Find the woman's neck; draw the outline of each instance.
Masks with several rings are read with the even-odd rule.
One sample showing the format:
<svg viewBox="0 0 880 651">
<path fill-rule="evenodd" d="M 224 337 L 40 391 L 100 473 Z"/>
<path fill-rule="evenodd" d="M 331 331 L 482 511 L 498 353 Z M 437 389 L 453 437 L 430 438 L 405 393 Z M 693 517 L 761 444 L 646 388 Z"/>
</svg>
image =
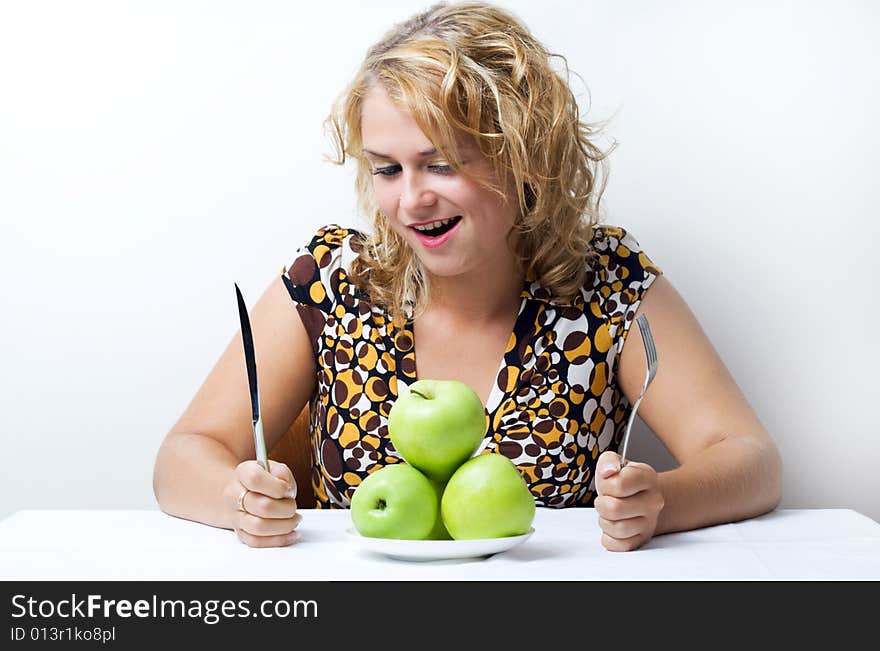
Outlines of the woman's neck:
<svg viewBox="0 0 880 651">
<path fill-rule="evenodd" d="M 425 310 L 426 314 L 443 314 L 449 321 L 470 325 L 491 322 L 500 319 L 508 319 L 512 312 L 518 312 L 521 299 L 523 276 L 512 258 L 501 265 L 496 265 L 453 277 L 429 276 L 429 302 Z"/>
</svg>

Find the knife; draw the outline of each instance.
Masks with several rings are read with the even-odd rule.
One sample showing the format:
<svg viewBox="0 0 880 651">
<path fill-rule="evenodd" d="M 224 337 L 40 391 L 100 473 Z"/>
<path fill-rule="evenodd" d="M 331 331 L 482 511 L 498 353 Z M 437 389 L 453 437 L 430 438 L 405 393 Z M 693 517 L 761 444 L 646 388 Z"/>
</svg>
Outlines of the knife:
<svg viewBox="0 0 880 651">
<path fill-rule="evenodd" d="M 247 309 L 237 282 L 235 285 L 244 351 L 249 387 L 252 410 L 252 422 L 257 460 L 265 470 L 269 469 L 260 408 L 254 347 L 252 333 Z"/>
</svg>

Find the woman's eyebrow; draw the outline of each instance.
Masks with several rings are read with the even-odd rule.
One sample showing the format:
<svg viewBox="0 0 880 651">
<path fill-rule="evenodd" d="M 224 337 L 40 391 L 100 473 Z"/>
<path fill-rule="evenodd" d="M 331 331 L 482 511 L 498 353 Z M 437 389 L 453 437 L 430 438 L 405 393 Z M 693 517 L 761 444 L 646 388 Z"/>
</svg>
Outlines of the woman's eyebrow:
<svg viewBox="0 0 880 651">
<path fill-rule="evenodd" d="M 375 152 L 365 148 L 363 149 L 364 153 L 371 156 L 375 158 L 379 158 L 389 160 L 395 160 L 392 156 Z M 418 156 L 423 157 L 431 156 L 436 154 L 437 152 L 436 148 L 431 148 L 431 149 L 418 152 Z"/>
</svg>

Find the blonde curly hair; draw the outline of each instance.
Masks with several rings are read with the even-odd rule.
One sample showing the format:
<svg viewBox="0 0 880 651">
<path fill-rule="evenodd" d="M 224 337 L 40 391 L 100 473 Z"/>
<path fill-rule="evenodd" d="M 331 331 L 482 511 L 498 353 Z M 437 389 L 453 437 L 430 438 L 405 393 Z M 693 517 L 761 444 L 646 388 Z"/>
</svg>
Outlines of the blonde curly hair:
<svg viewBox="0 0 880 651">
<path fill-rule="evenodd" d="M 602 152 L 592 141 L 601 129 L 580 119 L 578 102 L 568 83 L 569 68 L 563 56 L 550 53 L 517 18 L 503 10 L 483 2 L 439 3 L 391 29 L 368 53 L 351 83 L 336 102 L 326 124 L 336 150 L 335 163 L 344 164 L 348 156 L 357 161 L 356 189 L 360 208 L 373 222 L 373 232 L 366 239 L 351 270 L 352 280 L 366 291 L 373 302 L 386 308 L 396 321 L 417 314 L 427 304 L 428 281 L 418 257 L 379 211 L 374 197 L 370 164 L 363 154 L 361 115 L 363 101 L 370 88 L 380 83 L 394 103 L 406 110 L 457 172 L 466 173 L 460 164 L 456 142 L 462 135 L 471 137 L 492 163 L 499 183 L 491 188 L 502 194 L 507 180 L 514 179 L 520 211 L 509 241 L 526 279 L 539 282 L 556 299 L 571 300 L 583 285 L 587 263 L 593 258 L 592 233 L 600 220 L 599 204 L 607 179 L 606 159 L 612 148 Z M 554 58 L 563 62 L 561 74 L 552 68 Z"/>
</svg>

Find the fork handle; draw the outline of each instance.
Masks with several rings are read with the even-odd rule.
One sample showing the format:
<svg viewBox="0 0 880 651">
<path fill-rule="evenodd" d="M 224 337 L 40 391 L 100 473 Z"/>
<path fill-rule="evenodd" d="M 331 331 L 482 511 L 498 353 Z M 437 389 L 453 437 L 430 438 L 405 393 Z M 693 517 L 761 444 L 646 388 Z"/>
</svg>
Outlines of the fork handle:
<svg viewBox="0 0 880 651">
<path fill-rule="evenodd" d="M 627 463 L 627 458 L 626 458 L 631 429 L 636 413 L 646 390 L 643 389 L 633 407 L 630 413 L 627 423 L 623 440 L 621 447 L 620 458 L 620 468 L 624 467 Z"/>
</svg>

